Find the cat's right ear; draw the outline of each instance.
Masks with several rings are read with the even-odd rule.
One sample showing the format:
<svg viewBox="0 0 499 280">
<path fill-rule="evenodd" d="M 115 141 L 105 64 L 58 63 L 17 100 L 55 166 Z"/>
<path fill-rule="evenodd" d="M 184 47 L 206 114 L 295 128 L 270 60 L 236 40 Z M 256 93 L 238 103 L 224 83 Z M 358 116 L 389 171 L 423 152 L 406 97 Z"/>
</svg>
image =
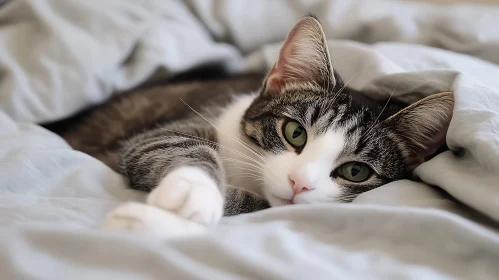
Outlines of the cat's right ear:
<svg viewBox="0 0 499 280">
<path fill-rule="evenodd" d="M 336 82 L 335 75 L 331 63 L 326 38 L 321 25 L 318 20 L 311 16 L 308 16 L 297 22 L 288 35 L 283 45 L 280 50 L 279 56 L 277 61 L 267 76 L 264 83 L 263 94 L 274 96 L 278 95 L 289 89 L 303 88 L 303 86 L 322 87 L 334 88 Z"/>
</svg>

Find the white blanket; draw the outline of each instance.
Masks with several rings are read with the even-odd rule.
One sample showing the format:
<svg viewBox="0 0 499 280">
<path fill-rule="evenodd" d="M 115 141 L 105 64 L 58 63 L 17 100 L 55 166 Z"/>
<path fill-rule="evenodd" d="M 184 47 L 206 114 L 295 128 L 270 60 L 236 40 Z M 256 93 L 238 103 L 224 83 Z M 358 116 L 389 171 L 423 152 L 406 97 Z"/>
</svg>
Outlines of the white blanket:
<svg viewBox="0 0 499 280">
<path fill-rule="evenodd" d="M 18 0 L 9 2 L 0 8 L 0 161 L 0 270 L 4 279 L 191 279 L 366 279 L 499 279 L 499 136 L 499 8 L 472 6 L 441 7 L 384 1 L 304 1 L 159 0 L 79 1 Z M 314 12 L 323 23 L 328 37 L 333 64 L 350 86 L 380 97 L 387 97 L 394 90 L 394 97 L 414 101 L 425 95 L 450 90 L 454 91 L 456 102 L 453 119 L 447 137 L 448 145 L 460 155 L 446 152 L 419 167 L 415 173 L 424 183 L 397 181 L 364 194 L 348 205 L 287 206 L 226 219 L 207 236 L 179 239 L 164 243 L 121 234 L 106 233 L 97 228 L 106 212 L 125 200 L 142 200 L 144 194 L 127 189 L 123 179 L 97 160 L 73 150 L 59 137 L 34 124 L 64 118 L 84 108 L 106 100 L 115 90 L 128 89 L 148 79 L 165 78 L 202 64 L 216 62 L 233 72 L 268 68 L 274 61 L 281 41 L 295 21 L 308 12 Z"/>
</svg>

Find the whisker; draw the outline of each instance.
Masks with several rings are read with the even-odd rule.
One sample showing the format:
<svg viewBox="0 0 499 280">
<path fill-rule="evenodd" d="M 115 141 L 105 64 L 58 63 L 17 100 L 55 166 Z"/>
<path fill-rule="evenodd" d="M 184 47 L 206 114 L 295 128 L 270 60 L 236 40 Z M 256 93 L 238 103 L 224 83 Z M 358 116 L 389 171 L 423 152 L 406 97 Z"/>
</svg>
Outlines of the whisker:
<svg viewBox="0 0 499 280">
<path fill-rule="evenodd" d="M 240 160 L 232 158 L 220 157 L 223 160 L 234 162 L 235 162 L 249 166 L 256 168 L 258 168 L 258 169 L 263 171 L 264 169 L 260 166 L 256 165 Z"/>
<path fill-rule="evenodd" d="M 263 179 L 259 177 L 254 175 L 255 174 L 247 173 L 236 173 L 238 174 L 234 174 L 229 177 L 231 178 L 235 178 L 233 177 L 242 178 L 246 178 L 259 179 Z"/>
<path fill-rule="evenodd" d="M 352 76 L 338 91 L 333 97 L 332 100 L 333 103 L 336 99 L 343 91 L 352 80 L 356 77 L 357 77 L 357 74 L 356 74 Z"/>
<path fill-rule="evenodd" d="M 395 85 L 395 86 L 387 101 L 381 111 L 378 115 L 374 122 L 364 134 L 359 138 L 361 138 L 374 127 L 377 123 L 380 117 L 388 105 L 397 87 L 397 85 Z"/>
<path fill-rule="evenodd" d="M 260 184 L 264 184 L 265 182 L 266 181 L 262 178 L 259 178 L 251 175 L 245 174 L 241 174 L 241 175 L 236 178 L 238 178 L 249 179 L 254 182 Z"/>
<path fill-rule="evenodd" d="M 244 148 L 252 153 L 261 159 L 264 163 L 268 162 L 266 158 L 261 154 L 248 145 L 246 144 L 241 140 L 222 131 L 214 124 L 214 121 L 200 113 L 193 108 L 188 104 L 181 98 L 179 99 L 194 112 L 202 118 L 212 126 L 218 131 L 222 133 L 239 144 Z M 272 176 L 278 176 L 270 169 L 269 171 Z"/>
<path fill-rule="evenodd" d="M 367 69 L 371 69 L 373 62 L 369 62 L 368 64 L 364 66 L 362 70 L 359 71 L 350 78 L 345 84 L 337 93 L 333 98 L 333 102 L 335 101 L 337 96 L 339 96 L 341 93 L 353 79 L 359 76 L 364 74 L 364 73 Z"/>
<path fill-rule="evenodd" d="M 196 136 L 181 132 L 165 128 L 160 128 L 163 130 L 169 131 L 175 133 L 179 133 L 177 134 L 183 135 L 194 140 L 198 140 L 198 141 L 207 143 L 222 147 L 236 154 L 249 160 L 259 164 L 264 164 L 245 154 L 234 149 L 218 143 L 213 141 Z"/>
<path fill-rule="evenodd" d="M 232 151 L 237 154 L 261 166 L 254 165 L 244 161 L 233 158 L 220 157 L 221 160 L 236 162 L 241 164 L 245 166 L 241 166 L 231 167 L 233 168 L 256 172 L 255 176 L 256 175 L 261 176 L 262 172 L 264 169 L 262 168 L 263 164 L 255 159 L 229 147 L 226 147 L 227 149 Z M 200 142 L 204 142 L 223 147 L 225 145 L 222 145 L 213 141 L 192 135 L 178 131 L 173 130 L 165 128 L 161 128 L 164 130 L 183 135 L 189 138 L 189 139 L 196 140 Z M 275 176 L 273 172 L 270 173 Z M 229 175 L 228 177 L 234 177 Z"/>
<path fill-rule="evenodd" d="M 222 133 L 226 136 L 240 144 L 243 147 L 257 156 L 265 162 L 266 162 L 266 160 L 264 156 L 256 151 L 248 145 L 246 144 L 236 137 L 229 135 L 226 133 L 220 130 L 214 123 L 214 121 L 203 115 L 197 111 L 188 104 L 181 98 L 179 99 L 194 112 L 206 121 L 218 131 Z"/>
<path fill-rule="evenodd" d="M 248 156 L 241 153 L 236 150 L 234 150 L 234 152 L 259 165 L 261 166 L 259 166 L 249 163 L 245 161 L 233 158 L 221 157 L 219 158 L 222 160 L 228 161 L 235 162 L 242 164 L 244 166 L 234 166 L 230 168 L 233 168 L 245 170 L 257 172 L 257 174 L 261 176 L 262 172 L 264 171 L 263 166 L 263 164 Z M 215 145 L 224 146 L 220 144 L 206 139 L 194 136 L 181 132 L 164 128 L 165 130 L 180 134 L 190 138 L 190 139 L 197 140 L 200 142 L 204 142 L 211 143 Z M 270 175 L 275 176 L 277 175 L 271 170 L 270 171 Z M 234 149 L 228 148 L 232 151 Z M 264 181 L 264 179 L 261 180 Z M 232 176 L 227 176 L 230 177 Z"/>
<path fill-rule="evenodd" d="M 368 64 L 364 66 L 362 70 L 359 71 L 350 78 L 345 84 L 338 92 L 333 98 L 333 102 L 334 102 L 336 98 L 347 86 L 353 79 L 359 76 L 364 74 L 364 73 L 367 69 L 371 69 L 373 62 L 369 62 Z"/>
<path fill-rule="evenodd" d="M 261 171 L 259 170 L 257 170 L 249 168 L 239 168 L 235 170 L 247 171 L 251 172 L 255 174 L 257 174 L 261 176 L 263 176 Z"/>
<path fill-rule="evenodd" d="M 235 177 L 236 176 L 241 178 L 242 177 L 250 177 L 256 179 L 265 179 L 261 177 L 260 177 L 257 175 L 250 173 L 235 173 L 237 174 L 232 174 L 231 177 Z"/>
<path fill-rule="evenodd" d="M 232 167 L 235 169 L 249 171 L 254 172 L 260 175 L 262 174 L 261 170 L 255 168 L 250 166 L 251 167 L 245 166 L 234 166 L 236 167 Z"/>
<path fill-rule="evenodd" d="M 242 169 L 246 168 L 253 169 L 253 170 L 261 172 L 263 169 L 264 171 L 264 169 L 256 167 L 251 166 L 244 164 L 246 165 L 240 166 L 237 165 L 231 166 L 231 168 L 236 169 Z M 230 161 L 232 160 L 227 160 Z"/>
</svg>

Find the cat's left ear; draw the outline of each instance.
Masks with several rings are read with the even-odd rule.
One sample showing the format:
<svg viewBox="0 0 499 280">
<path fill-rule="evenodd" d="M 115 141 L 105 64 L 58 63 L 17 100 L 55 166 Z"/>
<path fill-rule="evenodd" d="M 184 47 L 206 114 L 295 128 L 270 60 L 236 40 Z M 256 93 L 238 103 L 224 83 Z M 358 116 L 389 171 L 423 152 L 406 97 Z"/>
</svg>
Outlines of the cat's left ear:
<svg viewBox="0 0 499 280">
<path fill-rule="evenodd" d="M 333 88 L 336 83 L 335 75 L 331 63 L 326 38 L 321 25 L 318 20 L 313 17 L 309 16 L 298 21 L 289 33 L 283 45 L 280 50 L 279 56 L 277 61 L 265 80 L 264 85 L 263 93 L 275 96 L 289 88 L 310 85 L 325 88 L 323 87 Z"/>
<path fill-rule="evenodd" d="M 406 169 L 410 172 L 419 165 L 424 162 L 427 157 L 431 156 L 445 143 L 447 131 L 453 114 L 454 102 L 453 92 L 444 92 L 437 94 L 431 95 L 403 109 L 384 121 L 387 125 L 393 128 L 395 135 L 399 138 L 406 160 Z"/>
</svg>

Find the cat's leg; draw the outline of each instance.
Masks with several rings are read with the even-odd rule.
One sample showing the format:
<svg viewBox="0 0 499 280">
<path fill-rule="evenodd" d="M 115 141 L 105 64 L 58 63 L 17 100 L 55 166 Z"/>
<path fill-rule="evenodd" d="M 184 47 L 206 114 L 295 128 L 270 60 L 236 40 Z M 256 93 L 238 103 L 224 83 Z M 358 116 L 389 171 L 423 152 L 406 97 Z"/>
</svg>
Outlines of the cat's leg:
<svg viewBox="0 0 499 280">
<path fill-rule="evenodd" d="M 109 213 L 104 223 L 105 227 L 112 230 L 124 230 L 137 232 L 143 235 L 148 235 L 160 239 L 166 239 L 174 237 L 199 234 L 205 232 L 206 228 L 204 225 L 186 219 L 170 211 L 164 211 L 157 207 L 142 203 L 130 202 L 122 205 Z M 224 216 L 230 216 L 253 212 L 266 209 L 270 207 L 268 201 L 262 197 L 246 190 L 235 187 L 228 186 L 225 193 Z"/>
<path fill-rule="evenodd" d="M 184 218 L 201 224 L 208 225 L 216 224 L 223 215 L 223 207 L 224 201 L 221 190 L 218 187 L 225 183 L 218 183 L 209 172 L 195 165 L 185 165 L 173 169 L 166 175 L 147 197 L 147 204 L 171 211 L 179 215 Z"/>
<path fill-rule="evenodd" d="M 105 224 L 106 228 L 140 231 L 146 230 L 161 232 L 156 235 L 163 235 L 201 232 L 203 228 L 217 223 L 223 215 L 225 180 L 224 171 L 216 150 L 215 137 L 214 133 L 205 127 L 200 127 L 199 124 L 186 123 L 173 128 L 158 129 L 132 138 L 123 148 L 120 161 L 122 173 L 127 176 L 132 188 L 141 190 L 150 191 L 145 204 L 132 203 L 122 205 L 108 215 Z M 202 136 L 204 140 L 197 139 L 198 135 Z M 171 130 L 181 131 L 180 133 Z"/>
</svg>

